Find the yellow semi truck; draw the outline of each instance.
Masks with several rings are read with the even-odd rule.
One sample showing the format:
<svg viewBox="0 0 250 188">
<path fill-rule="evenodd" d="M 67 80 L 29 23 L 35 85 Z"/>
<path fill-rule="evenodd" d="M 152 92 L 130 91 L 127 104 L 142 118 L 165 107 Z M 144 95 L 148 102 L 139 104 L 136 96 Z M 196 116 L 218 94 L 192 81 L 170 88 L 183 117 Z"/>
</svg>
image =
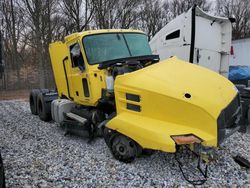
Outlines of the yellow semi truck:
<svg viewBox="0 0 250 188">
<path fill-rule="evenodd" d="M 52 119 L 65 127 L 67 131 L 72 131 L 76 133 L 86 130 L 91 138 L 97 135 L 102 134 L 114 157 L 122 162 L 131 162 L 145 150 L 157 150 L 174 153 L 179 145 L 186 145 L 198 154 L 202 153 L 209 156 L 212 148 L 217 148 L 225 138 L 238 130 L 238 123 L 241 113 L 241 109 L 238 91 L 232 83 L 222 76 L 205 68 L 185 62 L 174 56 L 161 62 L 158 55 L 153 55 L 148 43 L 147 37 L 143 32 L 136 30 L 127 30 L 114 29 L 110 30 L 94 30 L 75 33 L 65 37 L 63 41 L 51 43 L 49 49 L 56 86 L 56 91 L 52 92 L 48 90 L 32 90 L 30 96 L 30 106 L 33 114 L 38 114 L 41 119 L 47 121 Z"/>
</svg>

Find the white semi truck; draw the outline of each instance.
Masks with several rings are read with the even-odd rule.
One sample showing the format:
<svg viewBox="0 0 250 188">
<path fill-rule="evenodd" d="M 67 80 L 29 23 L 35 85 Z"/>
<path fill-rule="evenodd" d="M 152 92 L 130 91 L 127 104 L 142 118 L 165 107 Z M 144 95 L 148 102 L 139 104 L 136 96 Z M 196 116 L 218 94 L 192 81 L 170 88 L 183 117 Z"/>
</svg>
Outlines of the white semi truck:
<svg viewBox="0 0 250 188">
<path fill-rule="evenodd" d="M 232 22 L 236 21 L 232 18 L 227 18 L 214 16 L 207 13 L 196 6 L 194 6 L 186 12 L 178 16 L 170 22 L 164 27 L 151 39 L 150 44 L 153 54 L 159 55 L 161 60 L 167 59 L 172 56 L 176 56 L 181 59 L 207 68 L 216 72 L 228 78 L 229 70 L 229 61 L 231 54 L 232 26 Z M 247 88 L 241 85 L 236 85 L 240 92 L 243 112 L 241 122 L 244 125 L 242 131 L 246 132 L 246 128 L 250 121 L 250 112 L 249 108 L 250 102 L 250 88 Z"/>
<path fill-rule="evenodd" d="M 179 58 L 192 63 L 200 65 L 215 71 L 226 77 L 228 76 L 230 51 L 232 34 L 232 30 L 231 21 L 234 19 L 213 16 L 204 12 L 199 7 L 195 6 L 191 8 L 191 9 L 175 18 L 164 27 L 154 36 L 150 42 L 150 44 L 153 54 L 159 54 L 161 60 L 166 59 L 172 56 L 176 56 Z"/>
</svg>

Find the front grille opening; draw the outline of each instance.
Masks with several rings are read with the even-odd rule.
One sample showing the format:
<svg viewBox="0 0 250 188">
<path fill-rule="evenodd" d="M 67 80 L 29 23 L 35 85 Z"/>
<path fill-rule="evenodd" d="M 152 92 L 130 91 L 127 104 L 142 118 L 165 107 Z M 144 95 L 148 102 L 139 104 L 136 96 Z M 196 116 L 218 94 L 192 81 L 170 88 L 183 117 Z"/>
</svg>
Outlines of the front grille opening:
<svg viewBox="0 0 250 188">
<path fill-rule="evenodd" d="M 130 110 L 138 112 L 141 112 L 141 106 L 133 104 L 127 103 L 127 109 Z"/>
<path fill-rule="evenodd" d="M 224 110 L 225 119 L 226 127 L 229 128 L 233 126 L 235 122 L 234 121 L 236 120 L 236 116 L 233 116 L 238 109 L 240 105 L 239 96 L 238 94 Z"/>
<path fill-rule="evenodd" d="M 226 124 L 225 119 L 225 115 L 223 110 L 217 120 L 217 137 L 218 143 L 217 145 L 219 146 L 221 144 L 225 137 L 225 126 Z"/>
<path fill-rule="evenodd" d="M 225 139 L 226 129 L 229 128 L 233 128 L 234 125 L 237 118 L 237 114 L 236 113 L 241 104 L 240 105 L 239 95 L 237 95 L 226 108 L 222 111 L 217 120 L 217 132 L 218 138 L 217 136 L 218 141 L 218 145 Z"/>
<path fill-rule="evenodd" d="M 126 94 L 126 99 L 131 101 L 140 102 L 140 96 L 138 95 L 127 93 Z"/>
</svg>

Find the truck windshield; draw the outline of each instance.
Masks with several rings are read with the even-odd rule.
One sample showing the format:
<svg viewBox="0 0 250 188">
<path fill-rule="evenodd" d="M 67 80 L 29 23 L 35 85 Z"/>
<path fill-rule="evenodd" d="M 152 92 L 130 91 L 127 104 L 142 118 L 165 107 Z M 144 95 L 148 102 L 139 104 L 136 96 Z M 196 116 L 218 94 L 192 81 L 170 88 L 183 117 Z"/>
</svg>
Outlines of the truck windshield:
<svg viewBox="0 0 250 188">
<path fill-rule="evenodd" d="M 106 33 L 104 34 L 99 34 L 87 36 L 83 38 L 83 41 L 84 47 L 89 64 L 97 64 L 106 61 L 124 58 L 137 56 L 152 55 L 152 52 L 148 43 L 147 36 L 143 34 L 139 33 Z"/>
</svg>

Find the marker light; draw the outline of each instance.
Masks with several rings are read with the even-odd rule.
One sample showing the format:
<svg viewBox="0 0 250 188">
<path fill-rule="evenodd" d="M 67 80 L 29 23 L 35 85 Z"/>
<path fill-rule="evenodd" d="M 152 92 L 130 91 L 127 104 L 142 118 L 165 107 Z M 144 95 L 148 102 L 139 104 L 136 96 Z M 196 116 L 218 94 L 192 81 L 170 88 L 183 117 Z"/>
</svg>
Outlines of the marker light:
<svg viewBox="0 0 250 188">
<path fill-rule="evenodd" d="M 175 141 L 175 143 L 179 145 L 188 144 L 201 143 L 202 141 L 201 139 L 192 134 L 187 134 L 189 135 L 175 135 L 170 137 Z"/>
</svg>

